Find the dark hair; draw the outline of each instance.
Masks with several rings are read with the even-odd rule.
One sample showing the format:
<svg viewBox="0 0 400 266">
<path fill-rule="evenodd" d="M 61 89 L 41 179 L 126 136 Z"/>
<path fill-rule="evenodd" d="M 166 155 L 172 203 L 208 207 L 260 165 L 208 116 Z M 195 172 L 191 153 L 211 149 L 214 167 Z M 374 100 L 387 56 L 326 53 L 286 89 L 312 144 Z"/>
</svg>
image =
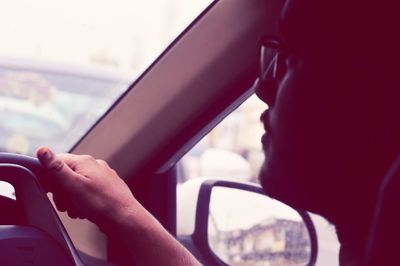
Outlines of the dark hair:
<svg viewBox="0 0 400 266">
<path fill-rule="evenodd" d="M 320 41 L 335 41 L 336 47 L 342 51 L 344 57 L 350 55 L 355 58 L 365 59 L 376 64 L 390 72 L 395 71 L 399 72 L 398 62 L 400 59 L 400 34 L 398 30 L 398 25 L 400 25 L 400 17 L 397 13 L 398 5 L 397 1 L 385 1 L 337 0 L 333 1 L 315 0 L 286 0 L 285 9 L 295 10 L 296 16 L 301 18 L 302 23 L 297 26 L 302 28 L 305 24 L 308 29 L 301 29 L 302 36 L 298 37 L 304 39 L 304 34 L 310 34 L 305 37 L 315 38 L 314 32 L 320 32 L 319 37 L 324 39 Z"/>
</svg>

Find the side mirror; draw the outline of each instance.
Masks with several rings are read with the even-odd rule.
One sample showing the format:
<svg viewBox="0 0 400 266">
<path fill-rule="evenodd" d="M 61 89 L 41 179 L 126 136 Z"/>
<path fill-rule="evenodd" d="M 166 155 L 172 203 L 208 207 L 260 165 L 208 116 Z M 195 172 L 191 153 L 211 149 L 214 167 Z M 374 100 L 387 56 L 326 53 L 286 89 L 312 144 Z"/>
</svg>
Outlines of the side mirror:
<svg viewBox="0 0 400 266">
<path fill-rule="evenodd" d="M 255 184 L 216 180 L 204 180 L 199 186 L 194 229 L 190 237 L 186 237 L 186 245 L 189 239 L 191 248 L 195 247 L 200 259 L 207 265 L 277 265 L 281 266 L 298 265 L 314 265 L 317 257 L 317 239 L 315 229 L 310 217 L 305 211 L 296 210 L 276 200 L 270 198 L 263 194 L 262 188 Z"/>
</svg>

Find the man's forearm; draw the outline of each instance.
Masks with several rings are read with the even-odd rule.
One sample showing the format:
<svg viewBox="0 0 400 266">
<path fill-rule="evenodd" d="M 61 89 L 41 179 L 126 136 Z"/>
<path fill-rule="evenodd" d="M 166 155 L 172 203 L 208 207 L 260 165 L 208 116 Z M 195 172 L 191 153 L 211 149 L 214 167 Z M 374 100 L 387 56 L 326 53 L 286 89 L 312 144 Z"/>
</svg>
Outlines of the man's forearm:
<svg viewBox="0 0 400 266">
<path fill-rule="evenodd" d="M 126 211 L 119 217 L 114 217 L 113 221 L 114 225 L 106 229 L 106 233 L 114 236 L 123 246 L 132 251 L 135 262 L 139 265 L 201 265 L 188 250 L 179 243 L 173 236 L 169 234 L 157 220 L 146 210 L 143 208 L 137 208 L 133 211 Z"/>
</svg>

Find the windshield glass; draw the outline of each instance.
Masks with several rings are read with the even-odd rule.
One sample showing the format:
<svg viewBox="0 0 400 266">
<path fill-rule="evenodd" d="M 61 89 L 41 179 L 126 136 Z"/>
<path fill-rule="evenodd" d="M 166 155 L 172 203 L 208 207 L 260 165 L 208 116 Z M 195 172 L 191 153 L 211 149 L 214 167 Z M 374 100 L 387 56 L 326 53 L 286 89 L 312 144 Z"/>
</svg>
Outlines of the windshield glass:
<svg viewBox="0 0 400 266">
<path fill-rule="evenodd" d="M 55 1 L 51 0 L 16 0 L 4 2 L 0 11 L 0 31 L 2 35 L 2 43 L 0 47 L 0 133 L 0 151 L 14 152 L 31 155 L 39 145 L 48 145 L 58 152 L 68 151 L 93 125 L 128 88 L 133 82 L 195 17 L 210 4 L 213 0 L 148 0 L 84 0 Z"/>
</svg>

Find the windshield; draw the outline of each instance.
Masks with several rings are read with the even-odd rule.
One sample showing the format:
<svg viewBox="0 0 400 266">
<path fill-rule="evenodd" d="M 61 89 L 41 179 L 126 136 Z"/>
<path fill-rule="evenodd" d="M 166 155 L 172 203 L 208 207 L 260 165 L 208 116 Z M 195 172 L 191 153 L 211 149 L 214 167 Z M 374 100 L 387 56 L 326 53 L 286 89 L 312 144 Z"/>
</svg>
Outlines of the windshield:
<svg viewBox="0 0 400 266">
<path fill-rule="evenodd" d="M 65 152 L 72 148 L 75 144 L 128 88 L 134 81 L 194 18 L 212 2 L 212 0 L 154 0 L 150 1 L 134 0 L 74 0 L 64 1 L 42 0 L 35 1 L 25 0 L 4 1 L 0 13 L 0 31 L 2 35 L 2 43 L 0 47 L 0 133 L 0 151 L 14 152 L 32 155 L 38 146 L 45 145 L 52 147 L 56 152 Z"/>
</svg>

